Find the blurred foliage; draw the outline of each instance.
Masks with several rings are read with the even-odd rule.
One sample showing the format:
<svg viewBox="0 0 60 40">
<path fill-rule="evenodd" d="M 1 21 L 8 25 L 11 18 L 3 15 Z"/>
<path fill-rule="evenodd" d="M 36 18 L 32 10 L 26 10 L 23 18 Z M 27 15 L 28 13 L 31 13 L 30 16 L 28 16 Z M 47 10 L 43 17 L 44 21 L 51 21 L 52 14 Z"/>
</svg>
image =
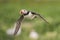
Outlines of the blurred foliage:
<svg viewBox="0 0 60 40">
<path fill-rule="evenodd" d="M 37 31 L 35 32 L 38 32 L 40 36 L 39 40 L 60 40 L 60 0 L 0 0 L 0 40 L 30 40 L 28 36 L 31 29 L 29 31 L 28 29 L 29 25 L 28 24 L 26 28 L 22 27 L 22 31 L 21 35 L 20 35 L 17 37 L 16 38 L 12 36 L 10 36 L 6 34 L 6 30 L 12 26 L 16 21 L 19 17 L 20 15 L 19 14 L 19 10 L 24 9 L 30 10 L 35 12 L 39 13 L 44 16 L 44 17 L 50 24 L 50 25 L 46 23 L 38 18 L 37 18 L 33 20 L 24 20 L 24 22 L 22 23 L 27 22 L 26 25 L 28 23 L 32 23 L 33 25 L 33 27 L 31 27 Z M 56 36 L 52 36 L 55 38 L 51 38 L 50 35 L 48 39 L 47 37 L 49 36 L 46 36 L 47 31 L 48 32 L 51 32 L 52 35 L 53 33 L 57 32 Z M 25 24 L 21 24 L 23 25 Z M 41 37 L 41 35 L 42 35 L 42 36 Z"/>
</svg>

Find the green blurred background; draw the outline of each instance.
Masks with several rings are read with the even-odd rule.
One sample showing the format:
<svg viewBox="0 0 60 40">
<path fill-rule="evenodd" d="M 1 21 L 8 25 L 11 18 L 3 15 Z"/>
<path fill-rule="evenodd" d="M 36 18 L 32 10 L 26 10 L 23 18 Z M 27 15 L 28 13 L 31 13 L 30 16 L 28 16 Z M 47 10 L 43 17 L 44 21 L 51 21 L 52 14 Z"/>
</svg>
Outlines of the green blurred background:
<svg viewBox="0 0 60 40">
<path fill-rule="evenodd" d="M 39 35 L 39 39 L 37 40 L 60 40 L 60 0 L 0 0 L 0 40 L 32 40 L 28 37 L 29 35 L 29 33 L 31 29 L 35 29 L 35 30 Z M 44 16 L 44 18 L 52 25 L 49 25 L 42 20 L 38 18 L 34 19 L 35 20 L 30 20 L 26 19 L 24 20 L 21 27 L 22 27 L 22 31 L 20 35 L 16 37 L 10 36 L 6 34 L 6 30 L 12 27 L 13 27 L 14 24 L 19 17 L 20 15 L 19 14 L 19 10 L 22 10 L 20 9 L 25 9 L 39 13 Z"/>
</svg>

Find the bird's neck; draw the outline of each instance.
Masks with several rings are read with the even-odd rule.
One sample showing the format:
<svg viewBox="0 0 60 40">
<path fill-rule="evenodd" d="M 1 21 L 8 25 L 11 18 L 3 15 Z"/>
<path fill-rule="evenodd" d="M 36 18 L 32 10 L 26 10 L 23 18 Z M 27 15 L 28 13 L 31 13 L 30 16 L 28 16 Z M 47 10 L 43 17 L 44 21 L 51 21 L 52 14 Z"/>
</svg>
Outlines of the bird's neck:
<svg viewBox="0 0 60 40">
<path fill-rule="evenodd" d="M 24 16 L 29 14 L 30 11 L 29 11 L 25 14 L 24 15 Z"/>
</svg>

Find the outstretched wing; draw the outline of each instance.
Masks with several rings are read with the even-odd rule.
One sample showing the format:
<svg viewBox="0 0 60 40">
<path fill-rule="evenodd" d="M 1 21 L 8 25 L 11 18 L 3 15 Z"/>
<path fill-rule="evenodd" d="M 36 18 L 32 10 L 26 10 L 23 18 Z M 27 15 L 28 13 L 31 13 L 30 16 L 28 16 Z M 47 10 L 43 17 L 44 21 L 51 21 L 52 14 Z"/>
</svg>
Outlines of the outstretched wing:
<svg viewBox="0 0 60 40">
<path fill-rule="evenodd" d="M 16 35 L 19 30 L 19 29 L 21 25 L 21 23 L 24 18 L 23 14 L 17 21 L 16 24 L 16 29 L 15 27 L 14 35 Z"/>
<path fill-rule="evenodd" d="M 41 15 L 36 13 L 32 12 L 32 14 L 36 15 L 43 19 L 46 23 L 48 23 Z"/>
</svg>

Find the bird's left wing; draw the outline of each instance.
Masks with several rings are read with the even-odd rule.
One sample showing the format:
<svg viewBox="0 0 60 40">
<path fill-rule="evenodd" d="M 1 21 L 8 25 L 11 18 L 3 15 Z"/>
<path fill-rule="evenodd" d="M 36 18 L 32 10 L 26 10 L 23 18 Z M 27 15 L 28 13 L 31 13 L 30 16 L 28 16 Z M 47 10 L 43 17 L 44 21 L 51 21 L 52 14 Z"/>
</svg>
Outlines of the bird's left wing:
<svg viewBox="0 0 60 40">
<path fill-rule="evenodd" d="M 19 30 L 19 29 L 21 25 L 21 23 L 24 18 L 23 14 L 17 21 L 16 24 L 16 29 L 15 27 L 14 35 L 16 35 Z"/>
<path fill-rule="evenodd" d="M 31 13 L 35 15 L 36 15 L 43 19 L 45 22 L 49 24 L 41 15 L 34 12 Z"/>
</svg>

